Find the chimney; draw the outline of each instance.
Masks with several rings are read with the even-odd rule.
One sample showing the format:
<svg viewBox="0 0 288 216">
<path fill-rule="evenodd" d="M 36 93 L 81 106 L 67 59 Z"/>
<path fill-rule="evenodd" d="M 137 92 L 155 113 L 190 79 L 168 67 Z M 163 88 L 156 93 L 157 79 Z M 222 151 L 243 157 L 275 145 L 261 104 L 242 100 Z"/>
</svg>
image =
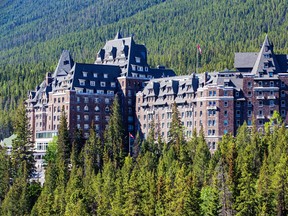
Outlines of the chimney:
<svg viewBox="0 0 288 216">
<path fill-rule="evenodd" d="M 47 87 L 52 81 L 52 76 L 50 72 L 48 72 L 47 71 L 45 80 Z"/>
</svg>

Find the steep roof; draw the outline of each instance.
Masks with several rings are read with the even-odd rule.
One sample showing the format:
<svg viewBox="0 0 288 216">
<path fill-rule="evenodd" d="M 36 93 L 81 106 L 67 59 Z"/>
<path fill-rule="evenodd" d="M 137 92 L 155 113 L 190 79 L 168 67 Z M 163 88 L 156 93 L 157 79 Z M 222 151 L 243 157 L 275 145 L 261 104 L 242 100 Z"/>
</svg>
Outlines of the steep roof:
<svg viewBox="0 0 288 216">
<path fill-rule="evenodd" d="M 277 60 L 274 54 L 273 49 L 273 44 L 271 44 L 268 38 L 268 35 L 266 35 L 260 51 L 258 54 L 258 55 L 252 70 L 252 74 L 257 74 L 260 72 L 280 72 Z"/>
<path fill-rule="evenodd" d="M 64 49 L 59 59 L 58 64 L 53 75 L 53 77 L 60 76 L 66 76 L 73 66 L 74 65 L 74 61 L 71 56 L 69 51 Z"/>
</svg>

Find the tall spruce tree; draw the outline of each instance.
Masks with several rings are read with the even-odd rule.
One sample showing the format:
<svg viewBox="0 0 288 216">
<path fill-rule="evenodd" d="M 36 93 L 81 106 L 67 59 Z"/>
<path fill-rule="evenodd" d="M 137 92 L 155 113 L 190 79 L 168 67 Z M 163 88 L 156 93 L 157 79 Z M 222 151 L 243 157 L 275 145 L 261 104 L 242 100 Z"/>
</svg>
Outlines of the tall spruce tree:
<svg viewBox="0 0 288 216">
<path fill-rule="evenodd" d="M 27 178 L 32 177 L 32 176 L 35 171 L 35 162 L 33 154 L 33 144 L 31 140 L 31 133 L 29 129 L 29 125 L 28 118 L 27 116 L 25 107 L 23 102 L 20 102 L 20 103 L 16 112 L 16 115 L 14 123 L 14 132 L 16 136 L 16 137 L 12 142 L 11 163 L 12 161 L 12 176 L 14 177 L 18 177 L 24 175 L 23 172 L 23 167 L 24 167 L 23 163 L 25 162 L 28 175 L 27 174 Z"/>
<path fill-rule="evenodd" d="M 111 160 L 116 168 L 121 167 L 122 164 L 124 159 L 125 154 L 124 149 L 124 133 L 122 117 L 121 111 L 119 103 L 119 97 L 120 96 L 116 95 L 113 102 L 112 107 L 112 111 L 107 129 L 105 131 L 105 156 L 107 162 L 107 158 Z"/>
</svg>

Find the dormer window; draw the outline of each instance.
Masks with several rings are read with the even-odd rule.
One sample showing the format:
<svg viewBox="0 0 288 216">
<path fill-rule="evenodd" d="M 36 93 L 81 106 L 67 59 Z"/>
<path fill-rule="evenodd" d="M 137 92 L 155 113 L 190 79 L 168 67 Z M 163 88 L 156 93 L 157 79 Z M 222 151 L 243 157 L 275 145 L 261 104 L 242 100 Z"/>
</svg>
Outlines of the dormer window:
<svg viewBox="0 0 288 216">
<path fill-rule="evenodd" d="M 85 80 L 79 79 L 79 85 L 81 86 L 85 86 Z"/>
<path fill-rule="evenodd" d="M 100 82 L 100 86 L 103 87 L 107 86 L 106 85 L 106 83 L 104 82 Z"/>
<path fill-rule="evenodd" d="M 99 106 L 96 106 L 95 109 L 96 112 L 100 111 Z"/>
<path fill-rule="evenodd" d="M 104 76 L 103 74 L 104 78 L 108 78 L 108 74 L 104 74 Z"/>
<path fill-rule="evenodd" d="M 95 81 L 90 81 L 90 86 L 95 86 Z"/>
<path fill-rule="evenodd" d="M 66 60 L 62 63 L 65 65 L 69 64 L 69 60 Z"/>
<path fill-rule="evenodd" d="M 136 63 L 140 63 L 141 61 L 140 57 L 135 57 L 135 61 Z"/>
<path fill-rule="evenodd" d="M 93 73 L 93 77 L 96 78 L 98 77 L 98 74 L 97 73 Z"/>
<path fill-rule="evenodd" d="M 132 71 L 136 71 L 136 66 L 135 65 L 131 65 Z"/>
<path fill-rule="evenodd" d="M 145 72 L 148 72 L 149 70 L 149 68 L 147 67 L 145 67 Z"/>
<path fill-rule="evenodd" d="M 137 70 L 139 71 L 143 71 L 143 67 L 141 66 L 137 66 Z"/>
<path fill-rule="evenodd" d="M 88 73 L 89 72 L 83 72 L 83 77 L 87 77 Z"/>
<path fill-rule="evenodd" d="M 89 109 L 87 105 L 84 107 L 84 111 L 89 111 Z"/>
</svg>

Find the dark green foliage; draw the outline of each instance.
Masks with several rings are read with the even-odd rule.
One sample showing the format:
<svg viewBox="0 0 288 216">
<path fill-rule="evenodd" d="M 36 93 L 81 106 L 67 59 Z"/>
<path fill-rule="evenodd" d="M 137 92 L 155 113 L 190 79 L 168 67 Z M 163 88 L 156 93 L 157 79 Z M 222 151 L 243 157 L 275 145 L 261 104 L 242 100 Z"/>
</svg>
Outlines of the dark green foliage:
<svg viewBox="0 0 288 216">
<path fill-rule="evenodd" d="M 105 152 L 106 162 L 109 158 L 113 163 L 115 167 L 116 168 L 121 167 L 122 162 L 123 164 L 124 154 L 125 156 L 124 149 L 124 132 L 122 124 L 122 116 L 119 101 L 119 97 L 120 96 L 116 95 L 113 102 L 112 108 L 112 112 L 108 126 L 108 127 L 105 132 Z"/>
<path fill-rule="evenodd" d="M 16 177 L 9 183 L 9 159 L 5 158 L 5 150 L 0 151 L 1 199 L 1 211 L 2 215 L 111 215 L 205 215 L 246 215 L 287 215 L 288 205 L 288 184 L 287 129 L 279 124 L 270 124 L 269 132 L 263 135 L 257 132 L 254 127 L 248 128 L 246 124 L 240 127 L 237 136 L 225 135 L 218 144 L 218 149 L 211 155 L 204 139 L 203 130 L 197 135 L 194 131 L 194 137 L 189 142 L 181 141 L 163 145 L 161 149 L 152 145 L 157 145 L 155 133 L 149 134 L 149 140 L 144 140 L 147 144 L 146 150 L 134 157 L 128 156 L 124 158 L 120 167 L 115 162 L 115 158 L 108 157 L 107 150 L 112 149 L 112 155 L 118 155 L 110 146 L 106 146 L 106 160 L 100 160 L 104 156 L 102 143 L 91 126 L 90 136 L 84 145 L 80 140 L 82 139 L 80 133 L 74 137 L 72 152 L 69 148 L 71 142 L 68 135 L 63 111 L 57 146 L 51 142 L 46 160 L 45 185 L 41 188 L 38 183 L 28 181 L 28 171 L 25 159 L 20 169 L 24 175 Z M 183 146 L 188 159 L 183 160 L 179 155 L 179 151 Z M 67 154 L 70 150 L 71 160 Z M 263 151 L 263 143 L 266 146 Z M 179 144 L 179 148 L 174 147 Z"/>
<path fill-rule="evenodd" d="M 24 105 L 24 103 L 20 103 L 20 104 L 17 110 L 14 125 L 14 130 L 16 137 L 12 142 L 12 151 L 11 155 L 12 169 L 12 176 L 16 178 L 25 175 L 23 174 L 24 172 L 23 168 L 24 166 L 27 170 L 27 176 L 30 177 L 32 176 L 34 171 L 35 171 L 35 162 L 34 158 L 32 154 L 33 148 L 33 144 L 31 141 L 31 133 L 28 127 L 28 119 Z M 25 162 L 25 167 L 24 165 Z"/>
</svg>

